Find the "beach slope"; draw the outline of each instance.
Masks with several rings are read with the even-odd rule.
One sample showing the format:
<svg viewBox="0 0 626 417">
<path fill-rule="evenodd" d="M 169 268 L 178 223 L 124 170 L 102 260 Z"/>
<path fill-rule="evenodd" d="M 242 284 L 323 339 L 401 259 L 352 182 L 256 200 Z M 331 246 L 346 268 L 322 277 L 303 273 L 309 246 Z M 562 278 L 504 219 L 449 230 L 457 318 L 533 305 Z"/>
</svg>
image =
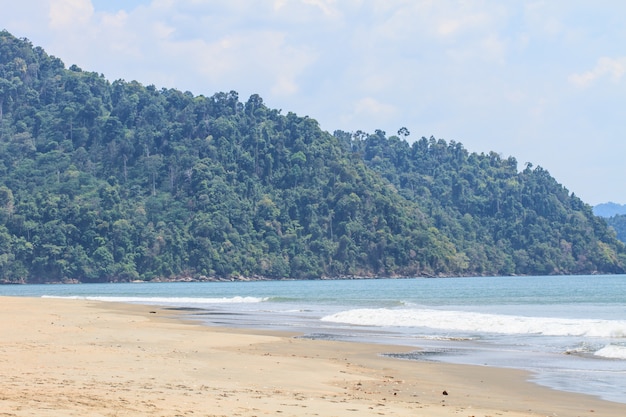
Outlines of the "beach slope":
<svg viewBox="0 0 626 417">
<path fill-rule="evenodd" d="M 397 360 L 380 356 L 381 352 L 401 352 L 407 349 L 402 347 L 301 339 L 282 333 L 208 327 L 188 320 L 180 313 L 153 307 L 77 300 L 0 297 L 0 416 L 358 416 L 482 416 L 591 416 L 616 417 L 626 415 L 626 405 L 604 401 L 589 396 L 559 392 L 526 382 L 527 374 L 513 370 Z"/>
</svg>

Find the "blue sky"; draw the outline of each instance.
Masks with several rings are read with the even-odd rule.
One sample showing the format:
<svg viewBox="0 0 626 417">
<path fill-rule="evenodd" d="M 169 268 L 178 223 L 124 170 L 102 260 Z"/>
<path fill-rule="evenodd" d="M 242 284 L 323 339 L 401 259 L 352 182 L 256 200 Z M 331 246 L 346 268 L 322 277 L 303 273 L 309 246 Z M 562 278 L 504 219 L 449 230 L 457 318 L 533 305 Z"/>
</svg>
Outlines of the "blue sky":
<svg viewBox="0 0 626 417">
<path fill-rule="evenodd" d="M 410 141 L 426 136 L 461 142 L 470 152 L 498 152 L 504 157 L 515 156 L 521 170 L 527 161 L 543 167 L 572 192 L 591 205 L 609 201 L 626 204 L 626 24 L 626 1 L 542 0 L 531 1 L 472 0 L 458 1 L 434 0 L 112 0 L 0 0 L 0 28 L 27 39 L 71 65 L 104 74 L 109 80 L 123 79 L 205 95 L 236 90 L 244 101 L 252 94 L 259 93 L 268 106 L 316 118 L 324 130 L 367 131 L 380 129 L 392 134 L 405 125 L 411 132 Z"/>
</svg>

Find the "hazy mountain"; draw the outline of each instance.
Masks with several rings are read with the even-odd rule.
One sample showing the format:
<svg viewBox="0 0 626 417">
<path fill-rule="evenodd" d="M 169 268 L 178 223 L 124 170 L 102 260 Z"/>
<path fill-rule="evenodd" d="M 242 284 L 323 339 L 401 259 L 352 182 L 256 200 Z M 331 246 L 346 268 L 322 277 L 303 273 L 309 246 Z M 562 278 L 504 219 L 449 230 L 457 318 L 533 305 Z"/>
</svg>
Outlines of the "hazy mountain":
<svg viewBox="0 0 626 417">
<path fill-rule="evenodd" d="M 626 205 L 623 205 L 611 202 L 599 204 L 593 207 L 593 211 L 595 215 L 606 218 L 611 217 L 617 215 L 622 215 L 626 214 Z"/>
</svg>

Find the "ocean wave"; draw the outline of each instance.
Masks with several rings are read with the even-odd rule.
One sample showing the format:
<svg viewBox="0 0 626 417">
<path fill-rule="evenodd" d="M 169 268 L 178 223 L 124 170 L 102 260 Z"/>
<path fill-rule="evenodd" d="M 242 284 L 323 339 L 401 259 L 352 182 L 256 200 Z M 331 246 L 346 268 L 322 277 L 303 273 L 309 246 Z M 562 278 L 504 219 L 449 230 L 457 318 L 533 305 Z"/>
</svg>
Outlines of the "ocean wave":
<svg viewBox="0 0 626 417">
<path fill-rule="evenodd" d="M 323 317 L 321 321 L 358 325 L 388 327 L 423 327 L 441 330 L 477 333 L 522 334 L 534 334 L 550 336 L 573 336 L 596 337 L 626 338 L 626 321 L 594 319 L 575 319 L 540 317 L 517 316 L 458 311 L 448 311 L 428 309 L 352 309 Z"/>
<path fill-rule="evenodd" d="M 610 344 L 599 350 L 594 353 L 595 356 L 614 359 L 626 359 L 626 346 Z"/>
<path fill-rule="evenodd" d="M 570 347 L 565 350 L 564 353 L 570 355 L 570 354 L 575 355 L 584 355 L 593 354 L 601 348 L 602 344 L 593 343 L 589 343 L 584 341 L 578 345 L 574 347 Z"/>
<path fill-rule="evenodd" d="M 57 296 L 45 295 L 41 297 L 43 298 L 78 299 L 83 300 L 113 302 L 147 304 L 187 305 L 192 304 L 215 304 L 238 303 L 258 303 L 268 301 L 267 297 L 244 297 L 240 296 L 216 298 L 184 297 L 141 297 L 105 296 Z"/>
</svg>

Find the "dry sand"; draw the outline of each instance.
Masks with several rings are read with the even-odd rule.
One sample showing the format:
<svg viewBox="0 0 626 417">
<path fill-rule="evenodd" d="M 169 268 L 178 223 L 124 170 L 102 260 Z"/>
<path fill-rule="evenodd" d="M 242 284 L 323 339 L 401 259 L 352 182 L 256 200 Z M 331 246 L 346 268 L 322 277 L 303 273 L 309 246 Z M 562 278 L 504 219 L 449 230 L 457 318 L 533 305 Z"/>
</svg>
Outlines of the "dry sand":
<svg viewBox="0 0 626 417">
<path fill-rule="evenodd" d="M 378 353 L 406 351 L 401 347 L 300 339 L 282 333 L 206 327 L 184 320 L 171 311 L 140 306 L 73 300 L 14 298 L 0 297 L 0 416 L 363 416 L 481 416 L 565 416 L 624 417 L 626 405 L 603 401 L 589 396 L 558 392 L 526 382 L 526 373 L 493 368 L 404 361 L 381 357 Z"/>
</svg>

